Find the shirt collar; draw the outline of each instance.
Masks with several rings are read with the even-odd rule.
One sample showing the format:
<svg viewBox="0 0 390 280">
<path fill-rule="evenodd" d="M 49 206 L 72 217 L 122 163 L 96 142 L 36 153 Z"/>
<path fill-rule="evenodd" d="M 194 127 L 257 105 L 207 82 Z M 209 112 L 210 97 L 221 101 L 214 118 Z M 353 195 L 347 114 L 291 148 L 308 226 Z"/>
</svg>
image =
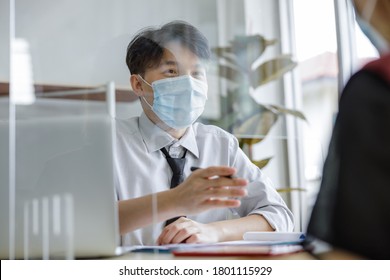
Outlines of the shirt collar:
<svg viewBox="0 0 390 280">
<path fill-rule="evenodd" d="M 144 142 L 149 153 L 159 150 L 164 147 L 172 143 L 175 139 L 171 135 L 160 128 L 156 125 L 148 118 L 143 111 L 139 119 L 139 124 L 140 132 L 142 136 Z M 199 157 L 199 152 L 195 137 L 195 134 L 192 126 L 191 125 L 183 136 L 179 141 L 180 145 L 187 149 L 190 152 L 197 158 Z"/>
</svg>

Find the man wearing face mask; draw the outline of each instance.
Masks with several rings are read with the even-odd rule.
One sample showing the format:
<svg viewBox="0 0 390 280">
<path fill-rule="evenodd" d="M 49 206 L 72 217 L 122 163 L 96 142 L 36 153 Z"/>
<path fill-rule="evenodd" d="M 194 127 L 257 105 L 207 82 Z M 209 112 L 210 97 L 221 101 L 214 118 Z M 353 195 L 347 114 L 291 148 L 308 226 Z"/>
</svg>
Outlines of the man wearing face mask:
<svg viewBox="0 0 390 280">
<path fill-rule="evenodd" d="M 324 168 L 324 172 L 321 187 L 308 228 L 309 234 L 329 243 L 337 248 L 343 248 L 367 258 L 380 259 L 390 259 L 390 220 L 389 216 L 390 178 L 390 6 L 390 0 L 354 0 L 356 19 L 360 27 L 380 53 L 380 58 L 369 63 L 351 77 L 344 89 L 340 101 L 338 115 Z"/>
<path fill-rule="evenodd" d="M 245 155 L 239 147 L 237 139 L 230 134 L 214 126 L 203 125 L 195 121 L 202 114 L 208 93 L 206 74 L 206 64 L 210 56 L 208 41 L 196 28 L 184 22 L 175 21 L 158 28 L 150 28 L 143 30 L 134 37 L 127 49 L 126 62 L 130 71 L 130 82 L 133 90 L 139 97 L 143 110 L 141 116 L 130 119 L 117 121 L 117 155 L 116 162 L 120 228 L 123 244 L 134 245 L 139 244 L 200 243 L 217 242 L 242 239 L 243 233 L 247 231 L 289 231 L 293 229 L 292 214 L 266 177 Z M 225 219 L 231 212 L 237 214 L 237 219 Z M 172 166 L 173 162 L 180 162 L 181 172 L 178 167 Z M 201 167 L 192 172 L 191 167 Z M 175 176 L 177 170 L 179 174 L 180 181 Z"/>
</svg>

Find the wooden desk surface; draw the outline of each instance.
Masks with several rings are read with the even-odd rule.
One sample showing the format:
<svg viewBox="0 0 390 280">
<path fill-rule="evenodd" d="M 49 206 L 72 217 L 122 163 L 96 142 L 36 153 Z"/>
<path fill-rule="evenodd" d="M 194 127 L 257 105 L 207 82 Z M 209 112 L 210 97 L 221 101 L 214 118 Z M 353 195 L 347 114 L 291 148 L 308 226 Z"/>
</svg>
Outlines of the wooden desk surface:
<svg viewBox="0 0 390 280">
<path fill-rule="evenodd" d="M 341 249 L 336 248 L 326 252 L 322 253 L 317 255 L 317 258 L 323 260 L 361 260 L 368 259 L 356 254 L 351 252 L 346 251 Z"/>
</svg>

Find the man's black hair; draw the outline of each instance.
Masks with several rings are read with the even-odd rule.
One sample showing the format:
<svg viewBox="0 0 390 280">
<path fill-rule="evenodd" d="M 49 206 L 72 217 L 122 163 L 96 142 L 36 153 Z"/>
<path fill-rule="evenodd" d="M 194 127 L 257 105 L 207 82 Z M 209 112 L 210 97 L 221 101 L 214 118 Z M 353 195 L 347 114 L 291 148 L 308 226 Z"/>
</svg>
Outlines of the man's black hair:
<svg viewBox="0 0 390 280">
<path fill-rule="evenodd" d="M 127 48 L 126 63 L 131 74 L 137 74 L 144 75 L 146 70 L 158 66 L 161 60 L 166 44 L 173 41 L 180 43 L 184 47 L 188 48 L 192 52 L 201 59 L 206 61 L 210 59 L 210 50 L 207 38 L 197 29 L 193 26 L 183 21 L 173 21 L 164 25 L 160 28 L 148 28 L 141 31 L 132 39 Z"/>
</svg>

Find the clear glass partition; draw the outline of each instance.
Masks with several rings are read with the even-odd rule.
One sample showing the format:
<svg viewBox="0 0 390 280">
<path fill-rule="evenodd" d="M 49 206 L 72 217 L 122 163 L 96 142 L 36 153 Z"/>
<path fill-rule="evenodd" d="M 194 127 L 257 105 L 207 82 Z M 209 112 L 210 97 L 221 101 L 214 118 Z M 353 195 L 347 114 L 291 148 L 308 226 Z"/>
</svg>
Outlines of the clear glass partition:
<svg viewBox="0 0 390 280">
<path fill-rule="evenodd" d="M 296 71 L 296 59 L 293 52 L 282 48 L 282 29 L 279 18 L 284 1 L 216 0 L 123 1 L 95 0 L 82 1 L 13 0 L 1 2 L 0 18 L 5 24 L 0 24 L 0 34 L 11 34 L 0 39 L 1 88 L 0 109 L 1 223 L 8 224 L 9 232 L 2 231 L 1 258 L 75 258 L 84 254 L 78 249 L 86 242 L 101 244 L 102 240 L 93 238 L 94 232 L 88 231 L 88 222 L 96 224 L 96 219 L 108 220 L 112 217 L 111 223 L 101 223 L 113 230 L 107 230 L 105 237 L 115 236 L 102 251 L 119 244 L 118 217 L 110 204 L 96 212 L 105 199 L 116 201 L 114 167 L 115 157 L 115 118 L 122 120 L 141 114 L 142 108 L 129 83 L 129 73 L 125 62 L 126 48 L 135 32 L 147 26 L 157 26 L 172 20 L 184 20 L 196 26 L 209 40 L 213 55 L 208 71 L 209 94 L 206 109 L 200 121 L 219 126 L 236 135 L 248 156 L 271 178 L 276 188 L 286 193 L 305 190 L 304 182 L 292 183 L 287 139 L 291 137 L 288 133 L 286 118 L 293 118 L 303 123 L 305 113 L 294 107 L 285 107 L 286 96 L 295 93 L 285 88 L 283 81 L 284 74 Z M 161 224 L 156 222 L 153 230 L 156 239 L 161 229 Z M 291 209 L 294 203 L 290 195 L 283 195 Z M 294 140 L 301 145 L 301 136 L 294 134 Z M 98 255 L 101 251 L 90 251 L 85 254 Z M 233 218 L 226 209 L 227 217 Z M 157 201 L 153 200 L 155 210 Z M 97 187 L 91 192 L 92 185 Z"/>
<path fill-rule="evenodd" d="M 0 69 L 1 73 L 0 78 L 0 155 L 0 221 L 2 225 L 8 225 L 10 220 L 9 219 L 10 212 L 9 211 L 10 206 L 9 201 L 10 196 L 9 189 L 10 182 L 9 179 L 9 101 L 6 96 L 9 91 L 9 84 L 4 82 L 9 81 L 10 75 L 9 55 L 10 51 L 10 10 L 9 1 L 0 1 L 0 59 Z M 9 247 L 9 231 L 8 226 L 2 226 L 0 233 L 0 247 L 2 251 L 4 250 L 8 257 Z"/>
</svg>

